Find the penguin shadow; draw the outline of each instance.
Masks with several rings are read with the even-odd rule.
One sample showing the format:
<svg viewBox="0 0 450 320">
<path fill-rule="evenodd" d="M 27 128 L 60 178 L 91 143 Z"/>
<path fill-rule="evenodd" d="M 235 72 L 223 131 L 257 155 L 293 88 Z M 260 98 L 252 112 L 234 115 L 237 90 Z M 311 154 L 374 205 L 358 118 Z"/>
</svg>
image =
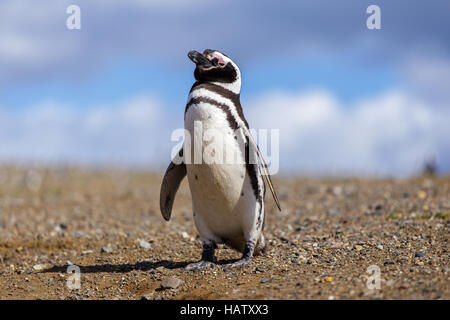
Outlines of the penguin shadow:
<svg viewBox="0 0 450 320">
<path fill-rule="evenodd" d="M 134 271 L 151 271 L 156 269 L 162 267 L 166 269 L 184 269 L 188 264 L 193 263 L 199 261 L 189 261 L 177 262 L 169 260 L 163 260 L 155 262 L 149 261 L 138 262 L 134 264 L 103 264 L 82 266 L 80 265 L 74 265 L 54 266 L 50 268 L 44 270 L 39 273 L 60 273 L 73 272 L 75 269 L 69 267 L 74 266 L 78 267 L 80 273 L 126 273 Z M 239 259 L 228 259 L 226 260 L 221 260 L 217 261 L 217 266 L 223 265 L 237 261 Z"/>
</svg>

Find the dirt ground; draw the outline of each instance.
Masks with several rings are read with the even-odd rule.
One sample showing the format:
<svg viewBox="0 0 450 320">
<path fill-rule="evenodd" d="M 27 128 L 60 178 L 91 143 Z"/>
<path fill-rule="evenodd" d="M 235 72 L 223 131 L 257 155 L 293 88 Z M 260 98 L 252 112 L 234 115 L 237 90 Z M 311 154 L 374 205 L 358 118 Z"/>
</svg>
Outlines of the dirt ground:
<svg viewBox="0 0 450 320">
<path fill-rule="evenodd" d="M 105 170 L 22 168 L 3 166 L 0 170 L 0 299 L 308 299 L 450 299 L 449 230 L 450 196 L 450 177 L 431 178 L 423 177 L 405 180 L 280 178 L 274 180 L 284 211 L 278 213 L 269 192 L 266 196 L 266 221 L 265 234 L 269 246 L 265 256 L 256 257 L 250 265 L 241 269 L 225 271 L 220 267 L 197 272 L 182 270 L 185 265 L 201 258 L 201 247 L 192 218 L 190 196 L 186 180 L 182 185 L 175 202 L 172 220 L 166 223 L 159 212 L 159 190 L 162 174 L 121 170 Z M 222 247 L 216 252 L 222 263 L 240 256 L 236 251 Z M 79 266 L 79 289 L 74 288 L 77 275 L 66 272 Z M 170 277 L 169 285 L 176 288 L 162 288 Z M 371 290 L 366 284 L 376 286 Z"/>
</svg>

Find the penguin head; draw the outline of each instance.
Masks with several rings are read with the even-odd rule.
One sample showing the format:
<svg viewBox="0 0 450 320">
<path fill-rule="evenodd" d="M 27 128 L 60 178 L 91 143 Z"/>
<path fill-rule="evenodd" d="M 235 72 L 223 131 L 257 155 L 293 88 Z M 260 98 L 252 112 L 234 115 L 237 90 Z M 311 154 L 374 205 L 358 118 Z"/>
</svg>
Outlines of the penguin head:
<svg viewBox="0 0 450 320">
<path fill-rule="evenodd" d="M 236 64 L 226 55 L 216 50 L 207 49 L 202 53 L 193 50 L 188 53 L 188 57 L 196 64 L 196 68 L 194 74 L 196 81 L 215 82 L 226 84 L 230 84 L 238 82 L 240 87 L 240 71 Z"/>
</svg>

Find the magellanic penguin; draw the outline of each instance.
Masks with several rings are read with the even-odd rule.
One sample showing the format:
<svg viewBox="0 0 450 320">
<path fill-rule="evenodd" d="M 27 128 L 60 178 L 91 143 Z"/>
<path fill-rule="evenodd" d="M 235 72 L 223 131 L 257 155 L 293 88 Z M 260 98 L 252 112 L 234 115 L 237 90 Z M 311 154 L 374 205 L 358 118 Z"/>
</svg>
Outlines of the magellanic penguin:
<svg viewBox="0 0 450 320">
<path fill-rule="evenodd" d="M 196 51 L 189 51 L 188 56 L 196 65 L 194 74 L 196 81 L 191 88 L 185 110 L 184 120 L 185 130 L 190 133 L 190 139 L 185 137 L 183 146 L 179 152 L 177 161 L 172 160 L 166 171 L 162 183 L 160 197 L 160 206 L 163 217 L 170 220 L 175 195 L 182 180 L 187 175 L 192 198 L 194 221 L 202 241 L 203 251 L 201 261 L 187 265 L 186 270 L 194 270 L 214 266 L 217 262 L 214 253 L 218 243 L 223 243 L 243 253 L 242 259 L 225 265 L 225 269 L 247 265 L 255 254 L 262 252 L 265 247 L 263 232 L 265 217 L 264 207 L 265 179 L 280 210 L 280 206 L 263 158 L 249 131 L 249 126 L 244 116 L 240 101 L 241 75 L 239 68 L 228 56 L 218 51 L 207 49 L 202 54 Z M 234 162 L 204 161 L 195 163 L 195 145 L 200 145 L 202 154 L 208 150 L 214 153 L 220 151 L 225 160 L 226 153 L 234 155 Z M 215 133 L 214 138 L 205 143 L 204 137 L 195 134 L 196 126 L 202 128 L 202 133 L 212 129 Z"/>
</svg>

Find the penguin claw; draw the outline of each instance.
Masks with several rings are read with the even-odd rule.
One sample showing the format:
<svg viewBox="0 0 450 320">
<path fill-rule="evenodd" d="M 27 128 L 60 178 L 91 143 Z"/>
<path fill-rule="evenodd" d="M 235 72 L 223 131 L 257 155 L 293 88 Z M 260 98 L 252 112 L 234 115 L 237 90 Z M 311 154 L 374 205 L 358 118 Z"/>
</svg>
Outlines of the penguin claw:
<svg viewBox="0 0 450 320">
<path fill-rule="evenodd" d="M 241 268 L 250 264 L 251 260 L 252 259 L 240 259 L 240 260 L 224 265 L 224 271 L 227 271 L 233 268 Z"/>
<path fill-rule="evenodd" d="M 208 268 L 212 268 L 216 265 L 214 262 L 208 261 L 202 261 L 204 260 L 197 262 L 188 264 L 185 268 L 186 271 L 198 271 L 210 267 Z"/>
</svg>

